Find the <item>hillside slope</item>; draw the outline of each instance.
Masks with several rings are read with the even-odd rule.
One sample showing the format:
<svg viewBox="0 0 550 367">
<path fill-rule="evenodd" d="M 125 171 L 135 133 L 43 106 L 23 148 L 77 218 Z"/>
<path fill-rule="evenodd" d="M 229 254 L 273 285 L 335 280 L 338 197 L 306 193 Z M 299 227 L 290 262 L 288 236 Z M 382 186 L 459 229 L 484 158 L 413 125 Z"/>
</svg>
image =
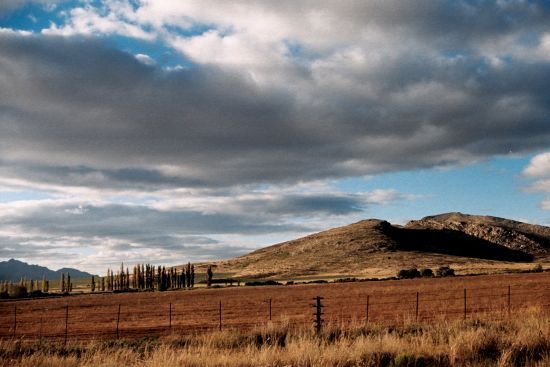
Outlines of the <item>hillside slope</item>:
<svg viewBox="0 0 550 367">
<path fill-rule="evenodd" d="M 536 226 L 501 218 L 463 215 L 457 212 L 424 218 L 418 221 L 411 221 L 405 226 L 394 226 L 386 221 L 374 219 L 365 220 L 346 226 L 332 229 L 294 240 L 267 247 L 234 259 L 218 262 L 218 271 L 233 273 L 238 276 L 253 277 L 278 277 L 309 276 L 319 274 L 341 274 L 374 275 L 386 272 L 394 273 L 395 269 L 412 266 L 436 266 L 452 264 L 463 266 L 481 265 L 492 266 L 504 262 L 510 264 L 530 261 L 546 257 L 549 253 L 550 227 Z"/>
</svg>

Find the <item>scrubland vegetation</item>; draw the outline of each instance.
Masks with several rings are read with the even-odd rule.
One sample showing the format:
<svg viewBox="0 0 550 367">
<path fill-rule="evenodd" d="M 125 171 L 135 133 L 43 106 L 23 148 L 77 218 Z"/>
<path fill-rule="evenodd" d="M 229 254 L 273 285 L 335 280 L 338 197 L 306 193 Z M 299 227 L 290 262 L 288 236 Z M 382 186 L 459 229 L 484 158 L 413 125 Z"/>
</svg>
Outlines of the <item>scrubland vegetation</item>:
<svg viewBox="0 0 550 367">
<path fill-rule="evenodd" d="M 337 325 L 327 326 L 319 336 L 309 327 L 294 329 L 284 324 L 276 326 L 270 325 L 247 332 L 229 330 L 204 334 L 182 336 L 175 334 L 160 338 L 108 341 L 93 341 L 82 344 L 41 344 L 21 340 L 0 342 L 0 359 L 3 366 L 120 366 L 124 365 L 147 366 L 481 366 L 550 366 L 550 317 L 540 308 L 530 308 L 517 317 L 507 320 L 474 320 L 446 322 L 433 325 L 411 324 L 394 327 L 371 325 L 367 327 L 359 324 L 343 327 Z"/>
</svg>

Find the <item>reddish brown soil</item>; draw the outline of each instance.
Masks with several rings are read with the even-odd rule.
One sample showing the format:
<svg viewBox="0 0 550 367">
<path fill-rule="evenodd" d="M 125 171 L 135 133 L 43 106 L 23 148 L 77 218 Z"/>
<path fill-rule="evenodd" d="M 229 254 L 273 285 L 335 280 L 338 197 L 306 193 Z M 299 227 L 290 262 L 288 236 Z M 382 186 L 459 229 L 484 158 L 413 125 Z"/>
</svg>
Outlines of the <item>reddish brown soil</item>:
<svg viewBox="0 0 550 367">
<path fill-rule="evenodd" d="M 269 298 L 272 305 L 272 320 L 276 323 L 288 322 L 292 325 L 313 325 L 315 309 L 311 306 L 315 296 L 322 296 L 324 319 L 327 324 L 333 323 L 366 322 L 368 301 L 368 323 L 397 324 L 417 321 L 417 291 L 418 295 L 418 323 L 435 322 L 442 319 L 478 318 L 482 317 L 503 318 L 511 316 L 520 309 L 533 306 L 548 310 L 550 303 L 550 272 L 538 273 L 387 281 L 298 285 L 290 286 L 236 287 L 217 289 L 199 289 L 182 291 L 125 293 L 117 294 L 90 294 L 66 297 L 0 302 L 0 339 L 14 336 L 14 314 L 17 322 L 15 336 L 31 339 L 41 336 L 64 338 L 66 325 L 65 320 L 68 306 L 67 334 L 69 339 L 116 338 L 118 311 L 120 304 L 119 337 L 137 337 L 157 335 L 170 332 L 170 307 L 172 332 L 187 333 L 218 329 L 220 301 L 222 309 L 222 328 L 248 329 L 265 324 L 269 321 Z M 466 315 L 464 311 L 464 289 L 466 289 Z"/>
</svg>

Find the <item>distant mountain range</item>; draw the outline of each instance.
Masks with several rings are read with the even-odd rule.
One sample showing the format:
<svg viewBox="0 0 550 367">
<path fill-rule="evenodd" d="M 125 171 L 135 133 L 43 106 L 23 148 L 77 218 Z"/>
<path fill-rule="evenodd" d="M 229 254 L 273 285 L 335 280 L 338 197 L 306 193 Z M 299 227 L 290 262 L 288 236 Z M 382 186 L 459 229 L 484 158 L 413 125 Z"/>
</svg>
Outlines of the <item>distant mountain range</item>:
<svg viewBox="0 0 550 367">
<path fill-rule="evenodd" d="M 393 225 L 386 221 L 377 219 L 365 220 L 342 227 L 332 229 L 297 239 L 263 248 L 246 255 L 232 259 L 217 262 L 217 271 L 243 277 L 270 278 L 301 276 L 312 276 L 324 274 L 367 274 L 373 276 L 395 273 L 396 269 L 411 267 L 434 267 L 451 264 L 463 268 L 480 267 L 486 269 L 536 261 L 547 263 L 550 259 L 550 227 L 534 225 L 498 217 L 470 215 L 459 213 L 446 213 L 411 221 L 404 226 Z"/>
<path fill-rule="evenodd" d="M 0 280 L 18 281 L 22 278 L 31 279 L 41 279 L 45 274 L 46 280 L 57 280 L 61 277 L 61 273 L 70 274 L 72 279 L 85 278 L 91 277 L 92 274 L 71 268 L 64 268 L 54 271 L 46 267 L 28 264 L 24 262 L 13 259 L 9 259 L 11 260 L 0 262 Z"/>
</svg>

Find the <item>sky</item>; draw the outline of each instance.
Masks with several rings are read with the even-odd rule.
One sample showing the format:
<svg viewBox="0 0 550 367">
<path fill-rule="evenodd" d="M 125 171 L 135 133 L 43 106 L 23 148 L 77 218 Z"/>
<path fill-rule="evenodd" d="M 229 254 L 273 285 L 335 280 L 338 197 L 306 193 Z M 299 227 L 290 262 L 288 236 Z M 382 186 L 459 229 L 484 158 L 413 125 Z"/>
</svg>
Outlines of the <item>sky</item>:
<svg viewBox="0 0 550 367">
<path fill-rule="evenodd" d="M 546 1 L 389 1 L 329 1 L 1 0 L 0 5 L 0 260 L 15 258 L 55 269 L 68 266 L 100 274 L 122 262 L 170 265 L 234 257 L 264 246 L 372 217 L 400 224 L 434 214 L 458 211 L 471 214 L 499 216 L 542 225 L 550 225 L 550 3 Z"/>
</svg>

